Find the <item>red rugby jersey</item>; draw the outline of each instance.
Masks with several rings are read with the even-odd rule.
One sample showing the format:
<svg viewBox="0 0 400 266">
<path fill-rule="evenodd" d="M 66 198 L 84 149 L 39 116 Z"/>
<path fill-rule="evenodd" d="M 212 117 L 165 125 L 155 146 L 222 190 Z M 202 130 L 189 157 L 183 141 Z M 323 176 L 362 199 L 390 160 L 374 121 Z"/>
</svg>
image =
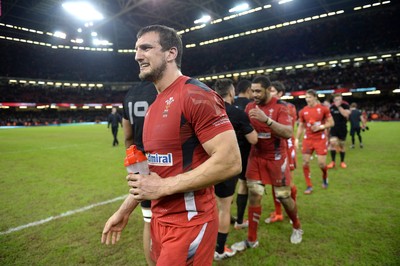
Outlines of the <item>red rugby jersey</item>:
<svg viewBox="0 0 400 266">
<path fill-rule="evenodd" d="M 143 134 L 143 141 L 151 171 L 155 172 L 163 178 L 167 178 L 194 169 L 209 158 L 201 144 L 211 139 L 220 133 L 229 130 L 234 130 L 225 111 L 224 102 L 221 97 L 203 83 L 185 76 L 181 76 L 157 96 L 156 100 L 149 108 L 145 118 Z M 152 201 L 153 218 L 165 225 L 184 226 L 198 225 L 217 218 L 213 186 L 196 191 L 176 194 Z"/>
<path fill-rule="evenodd" d="M 317 125 L 321 125 L 326 122 L 327 118 L 331 117 L 331 114 L 329 108 L 321 104 L 314 105 L 314 107 L 306 106 L 299 112 L 299 119 L 301 123 L 303 123 L 306 130 L 304 135 L 304 139 L 315 139 L 313 140 L 325 139 L 327 138 L 325 130 L 322 130 L 314 132 L 310 129 L 313 124 Z"/>
<path fill-rule="evenodd" d="M 252 145 L 252 150 L 256 154 L 263 157 L 267 159 L 276 160 L 280 160 L 280 158 L 286 158 L 287 154 L 287 140 L 280 137 L 275 136 L 271 129 L 266 124 L 255 119 L 250 119 L 251 123 L 258 134 L 258 141 L 256 145 Z M 289 114 L 289 110 L 286 103 L 274 97 L 273 96 L 267 104 L 258 106 L 267 116 L 281 124 L 288 125 L 292 126 L 292 119 Z M 248 115 L 251 109 L 256 108 L 256 102 L 250 102 L 246 107 L 245 111 Z"/>
</svg>

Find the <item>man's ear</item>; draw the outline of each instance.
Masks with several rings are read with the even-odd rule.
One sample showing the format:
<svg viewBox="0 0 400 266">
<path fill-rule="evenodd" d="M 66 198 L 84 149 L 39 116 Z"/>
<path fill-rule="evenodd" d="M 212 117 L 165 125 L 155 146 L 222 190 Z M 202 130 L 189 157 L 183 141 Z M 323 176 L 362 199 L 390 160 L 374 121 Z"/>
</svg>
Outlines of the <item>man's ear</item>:
<svg viewBox="0 0 400 266">
<path fill-rule="evenodd" d="M 178 54 L 178 51 L 176 47 L 172 47 L 168 50 L 167 61 L 167 62 L 171 62 L 175 60 Z"/>
</svg>

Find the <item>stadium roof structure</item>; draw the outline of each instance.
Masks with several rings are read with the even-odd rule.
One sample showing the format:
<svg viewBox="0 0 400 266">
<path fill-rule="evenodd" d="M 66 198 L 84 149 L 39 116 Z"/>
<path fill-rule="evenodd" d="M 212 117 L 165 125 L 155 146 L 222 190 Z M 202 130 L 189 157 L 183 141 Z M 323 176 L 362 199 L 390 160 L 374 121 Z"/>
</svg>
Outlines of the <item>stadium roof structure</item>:
<svg viewBox="0 0 400 266">
<path fill-rule="evenodd" d="M 382 1 L 376 0 L 367 1 L 363 0 L 294 0 L 285 4 L 279 4 L 279 0 L 245 0 L 241 1 L 225 0 L 95 0 L 86 0 L 92 2 L 103 14 L 105 18 L 89 27 L 86 31 L 96 31 L 101 37 L 110 41 L 117 48 L 132 48 L 135 41 L 136 32 L 142 27 L 153 24 L 163 24 L 174 28 L 181 32 L 185 43 L 198 42 L 203 40 L 253 29 L 268 23 L 273 24 L 316 14 L 327 13 L 360 5 L 370 4 Z M 0 23 L 47 32 L 61 31 L 66 33 L 69 38 L 76 38 L 85 33 L 78 33 L 77 28 L 85 28 L 82 22 L 75 20 L 63 10 L 62 5 L 66 0 L 1 0 L 1 10 Z M 250 9 L 239 14 L 228 12 L 236 4 L 247 2 Z M 194 21 L 204 15 L 210 15 L 212 23 L 200 25 L 194 25 Z M 10 30 L 1 28 L 1 31 Z"/>
</svg>

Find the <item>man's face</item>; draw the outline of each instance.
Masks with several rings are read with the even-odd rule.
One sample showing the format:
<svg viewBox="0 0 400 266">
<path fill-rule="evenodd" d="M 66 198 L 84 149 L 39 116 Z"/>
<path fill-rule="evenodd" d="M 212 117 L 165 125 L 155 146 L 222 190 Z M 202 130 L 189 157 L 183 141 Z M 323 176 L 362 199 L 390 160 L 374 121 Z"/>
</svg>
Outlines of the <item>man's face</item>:
<svg viewBox="0 0 400 266">
<path fill-rule="evenodd" d="M 307 93 L 305 97 L 305 99 L 307 103 L 308 106 L 314 106 L 316 103 L 316 97 L 313 96 L 315 95 L 309 94 Z"/>
<path fill-rule="evenodd" d="M 339 106 L 342 104 L 342 97 L 341 96 L 337 96 L 335 97 L 334 97 L 333 101 L 334 105 L 338 107 Z"/>
<path fill-rule="evenodd" d="M 270 92 L 270 94 L 273 98 L 274 97 L 280 98 L 281 96 L 279 92 L 278 92 L 274 86 L 271 86 L 269 90 Z"/>
<path fill-rule="evenodd" d="M 251 87 L 251 91 L 253 96 L 253 98 L 256 104 L 262 104 L 266 103 L 270 95 L 269 89 L 266 89 L 262 87 L 260 83 L 252 83 Z"/>
<path fill-rule="evenodd" d="M 138 63 L 140 68 L 139 79 L 154 82 L 161 79 L 167 66 L 166 56 L 168 51 L 162 51 L 162 48 L 159 42 L 159 34 L 155 32 L 149 32 L 142 35 L 137 41 L 135 46 L 136 52 L 135 59 Z"/>
</svg>

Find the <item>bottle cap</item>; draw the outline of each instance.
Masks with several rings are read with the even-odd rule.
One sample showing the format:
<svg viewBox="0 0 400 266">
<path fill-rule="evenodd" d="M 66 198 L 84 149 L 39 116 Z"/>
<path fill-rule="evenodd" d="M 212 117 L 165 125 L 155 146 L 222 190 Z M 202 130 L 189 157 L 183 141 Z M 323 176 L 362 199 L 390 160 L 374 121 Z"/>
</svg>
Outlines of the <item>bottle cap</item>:
<svg viewBox="0 0 400 266">
<path fill-rule="evenodd" d="M 141 150 L 137 149 L 136 145 L 131 145 L 126 151 L 126 156 L 124 161 L 124 165 L 126 166 L 130 165 L 144 161 L 148 161 L 146 157 Z"/>
</svg>

